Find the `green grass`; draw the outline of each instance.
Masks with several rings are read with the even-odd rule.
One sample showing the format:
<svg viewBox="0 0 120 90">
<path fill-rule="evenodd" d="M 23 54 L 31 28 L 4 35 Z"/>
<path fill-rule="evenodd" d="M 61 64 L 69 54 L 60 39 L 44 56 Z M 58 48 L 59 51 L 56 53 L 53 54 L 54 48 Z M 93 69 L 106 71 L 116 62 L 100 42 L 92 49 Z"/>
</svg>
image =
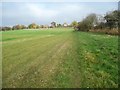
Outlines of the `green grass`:
<svg viewBox="0 0 120 90">
<path fill-rule="evenodd" d="M 3 62 L 2 68 L 3 70 L 3 87 L 6 88 L 21 87 L 26 88 L 30 87 L 35 88 L 46 87 L 55 88 L 59 87 L 64 88 L 78 88 L 76 87 L 83 88 L 117 88 L 118 86 L 118 54 L 117 50 L 118 42 L 118 37 L 116 36 L 104 35 L 82 32 L 74 32 L 73 29 L 69 28 L 54 28 L 56 29 L 40 30 L 26 30 L 12 31 L 2 32 L 3 36 L 2 40 L 3 58 L 2 56 Z"/>
</svg>

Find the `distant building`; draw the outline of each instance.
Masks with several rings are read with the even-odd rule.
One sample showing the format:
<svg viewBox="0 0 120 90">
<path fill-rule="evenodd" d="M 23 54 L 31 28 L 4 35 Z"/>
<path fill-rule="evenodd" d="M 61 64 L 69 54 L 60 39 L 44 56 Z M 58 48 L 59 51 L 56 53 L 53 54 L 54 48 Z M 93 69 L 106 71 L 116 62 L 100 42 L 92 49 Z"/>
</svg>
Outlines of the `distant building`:
<svg viewBox="0 0 120 90">
<path fill-rule="evenodd" d="M 49 25 L 44 25 L 44 28 L 49 28 Z"/>
<path fill-rule="evenodd" d="M 66 27 L 69 25 L 66 23 L 64 23 L 63 26 Z"/>
</svg>

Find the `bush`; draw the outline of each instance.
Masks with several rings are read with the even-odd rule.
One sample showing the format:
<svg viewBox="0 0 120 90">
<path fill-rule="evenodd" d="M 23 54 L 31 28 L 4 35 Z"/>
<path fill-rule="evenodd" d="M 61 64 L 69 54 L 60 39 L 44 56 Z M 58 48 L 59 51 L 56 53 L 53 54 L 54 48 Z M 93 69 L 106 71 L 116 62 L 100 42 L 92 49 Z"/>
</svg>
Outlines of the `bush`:
<svg viewBox="0 0 120 90">
<path fill-rule="evenodd" d="M 89 27 L 87 23 L 85 22 L 80 22 L 77 24 L 79 25 L 74 28 L 78 31 L 89 31 Z"/>
<path fill-rule="evenodd" d="M 119 33 L 118 29 L 114 28 L 115 29 L 111 29 L 105 28 L 107 29 L 99 29 L 93 30 L 93 29 L 88 31 L 93 32 L 108 34 L 111 35 L 119 35 Z"/>
<path fill-rule="evenodd" d="M 13 29 L 10 27 L 2 27 L 2 31 L 8 31 Z"/>
</svg>

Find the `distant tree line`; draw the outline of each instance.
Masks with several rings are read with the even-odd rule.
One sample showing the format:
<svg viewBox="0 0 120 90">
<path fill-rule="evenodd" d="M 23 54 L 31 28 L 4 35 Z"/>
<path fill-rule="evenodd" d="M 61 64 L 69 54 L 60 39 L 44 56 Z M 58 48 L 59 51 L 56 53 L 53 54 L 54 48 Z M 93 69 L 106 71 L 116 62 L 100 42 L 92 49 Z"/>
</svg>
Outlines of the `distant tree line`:
<svg viewBox="0 0 120 90">
<path fill-rule="evenodd" d="M 35 23 L 29 24 L 28 26 L 22 25 L 17 24 L 19 25 L 15 25 L 11 27 L 6 26 L 4 27 L 0 27 L 0 30 L 3 31 L 15 30 L 28 29 L 34 29 L 47 28 L 51 28 L 64 27 L 69 27 L 71 26 L 66 23 L 66 22 L 62 24 L 58 23 L 57 25 L 57 23 L 53 21 L 53 23 L 52 21 L 50 25 L 39 25 Z"/>
<path fill-rule="evenodd" d="M 119 34 L 118 30 L 118 26 L 120 26 L 120 11 L 116 10 L 115 11 L 109 12 L 104 15 L 105 16 L 94 14 L 95 13 L 90 14 L 80 22 L 77 22 L 77 24 L 74 20 L 73 25 L 76 31 L 84 31 L 89 32 L 87 31 L 98 32 L 103 32 L 107 34 Z"/>
<path fill-rule="evenodd" d="M 109 34 L 118 34 L 118 26 L 120 26 L 120 11 L 116 10 L 109 12 L 107 12 L 104 16 L 102 15 L 98 15 L 94 13 L 92 13 L 87 16 L 81 21 L 80 22 L 74 21 L 70 24 L 67 24 L 66 22 L 62 24 L 58 23 L 57 23 L 54 21 L 49 24 L 51 25 L 39 25 L 35 23 L 33 23 L 27 26 L 23 25 L 16 25 L 12 27 L 0 27 L 0 30 L 3 31 L 15 30 L 28 29 L 33 29 L 48 28 L 55 28 L 59 27 L 57 28 L 64 27 L 71 27 L 75 29 L 77 31 L 82 31 L 89 32 L 87 31 L 96 32 L 101 32 Z"/>
</svg>

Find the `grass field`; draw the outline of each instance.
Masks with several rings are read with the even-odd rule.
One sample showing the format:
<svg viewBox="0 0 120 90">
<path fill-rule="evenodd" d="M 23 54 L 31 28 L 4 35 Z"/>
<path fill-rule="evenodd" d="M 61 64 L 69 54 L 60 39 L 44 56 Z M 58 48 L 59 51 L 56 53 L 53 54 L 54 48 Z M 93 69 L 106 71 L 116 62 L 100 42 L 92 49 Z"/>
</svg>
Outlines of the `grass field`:
<svg viewBox="0 0 120 90">
<path fill-rule="evenodd" d="M 6 88 L 15 88 L 19 87 L 28 88 L 28 87 L 37 88 L 43 87 L 48 88 L 46 87 L 54 88 L 58 87 L 65 88 L 79 88 L 77 87 L 84 88 L 103 88 L 101 87 L 108 88 L 117 88 L 118 86 L 118 50 L 117 52 L 118 44 L 118 38 L 117 36 L 103 35 L 84 32 L 74 32 L 73 29 L 69 28 L 53 28 L 55 29 L 41 30 L 19 30 L 2 32 L 3 36 L 2 41 L 3 59 L 3 68 L 2 66 L 3 74 L 3 87 Z"/>
</svg>

